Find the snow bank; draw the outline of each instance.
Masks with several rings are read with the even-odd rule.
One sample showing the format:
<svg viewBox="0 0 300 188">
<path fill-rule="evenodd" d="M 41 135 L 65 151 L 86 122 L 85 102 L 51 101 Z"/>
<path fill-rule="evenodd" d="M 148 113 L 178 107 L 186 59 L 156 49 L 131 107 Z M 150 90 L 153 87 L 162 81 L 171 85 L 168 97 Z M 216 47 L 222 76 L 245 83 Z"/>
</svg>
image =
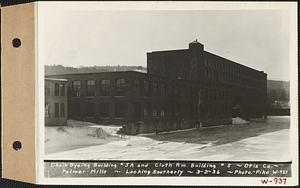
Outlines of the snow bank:
<svg viewBox="0 0 300 188">
<path fill-rule="evenodd" d="M 248 124 L 249 122 L 245 120 L 241 119 L 243 118 L 237 117 L 236 118 L 232 118 L 232 123 L 233 125 L 237 125 Z"/>
<path fill-rule="evenodd" d="M 50 153 L 62 151 L 79 148 L 94 145 L 104 144 L 110 142 L 120 139 L 118 134 L 117 136 L 117 132 L 120 128 L 120 126 L 109 126 L 99 125 L 92 123 L 78 121 L 70 120 L 68 122 L 68 126 L 54 127 L 45 127 L 45 135 L 46 153 Z"/>
</svg>

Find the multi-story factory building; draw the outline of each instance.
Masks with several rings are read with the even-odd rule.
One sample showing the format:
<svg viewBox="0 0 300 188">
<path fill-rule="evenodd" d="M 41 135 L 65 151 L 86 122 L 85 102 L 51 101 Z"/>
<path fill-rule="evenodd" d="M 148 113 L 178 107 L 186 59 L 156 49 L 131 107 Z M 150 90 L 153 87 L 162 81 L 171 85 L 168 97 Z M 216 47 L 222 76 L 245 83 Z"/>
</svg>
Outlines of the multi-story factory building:
<svg viewBox="0 0 300 188">
<path fill-rule="evenodd" d="M 223 124 L 230 124 L 232 116 L 239 116 L 244 118 L 261 117 L 265 115 L 266 102 L 267 96 L 267 76 L 264 72 L 255 70 L 210 53 L 205 51 L 202 44 L 196 41 L 189 44 L 189 48 L 181 50 L 160 51 L 147 53 L 147 73 L 133 72 L 135 71 L 117 72 L 87 73 L 56 75 L 48 76 L 54 78 L 67 79 L 68 91 L 68 118 L 102 123 L 105 124 L 120 124 L 125 125 L 126 132 L 130 134 L 181 129 L 193 127 L 200 122 L 204 126 Z"/>
</svg>

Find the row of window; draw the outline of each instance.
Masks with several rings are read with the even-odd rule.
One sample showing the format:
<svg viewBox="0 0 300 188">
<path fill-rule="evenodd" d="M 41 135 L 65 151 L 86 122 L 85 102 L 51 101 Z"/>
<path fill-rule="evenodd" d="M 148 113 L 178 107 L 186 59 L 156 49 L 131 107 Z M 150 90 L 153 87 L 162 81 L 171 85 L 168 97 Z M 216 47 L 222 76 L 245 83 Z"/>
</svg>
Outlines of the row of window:
<svg viewBox="0 0 300 188">
<path fill-rule="evenodd" d="M 61 84 L 55 83 L 54 86 L 54 96 L 65 96 L 65 84 Z M 51 96 L 51 88 L 46 86 L 45 89 L 45 95 L 47 96 Z"/>
<path fill-rule="evenodd" d="M 246 75 L 252 77 L 260 77 L 256 79 L 262 78 L 261 77 L 262 73 L 261 75 L 258 71 L 236 64 L 229 61 L 226 62 L 222 61 L 218 61 L 218 60 L 214 58 L 206 57 L 204 60 L 204 66 L 210 68 L 217 69 L 223 72 L 226 72 L 231 74 L 242 75 Z"/>
<path fill-rule="evenodd" d="M 142 103 L 134 103 L 134 111 L 133 111 L 135 119 L 139 119 L 143 118 L 173 116 L 195 116 L 200 112 L 205 115 L 207 111 L 220 115 L 221 113 L 225 113 L 228 109 L 226 105 L 200 105 L 198 110 L 197 104 L 169 104 L 161 105 L 146 103 L 143 106 Z M 98 106 L 99 111 L 96 115 L 96 104 L 92 102 L 85 102 L 84 105 L 85 106 L 84 110 L 81 110 L 82 106 L 78 103 L 73 103 L 71 109 L 71 113 L 69 113 L 75 117 L 78 117 L 84 115 L 88 117 L 92 117 L 99 116 L 103 118 L 115 117 L 118 118 L 124 118 L 128 109 L 127 103 L 120 102 L 112 104 L 110 103 L 99 103 Z M 113 107 L 112 112 L 109 108 Z"/>
<path fill-rule="evenodd" d="M 239 83 L 250 86 L 251 87 L 262 87 L 263 85 L 263 83 L 259 80 L 257 80 L 257 78 L 242 76 L 241 76 L 237 74 L 231 74 L 217 71 L 209 69 L 204 69 L 204 78 L 205 80 L 218 81 L 228 81 L 232 82 Z"/>
<path fill-rule="evenodd" d="M 193 98 L 193 100 L 229 100 L 231 95 L 228 95 L 226 91 L 221 90 L 209 89 L 203 89 L 199 90 L 195 87 L 187 86 L 181 86 L 169 84 L 159 83 L 155 81 L 142 80 L 136 79 L 138 80 L 134 80 L 134 86 L 136 95 L 140 96 L 144 95 L 145 96 L 150 96 L 173 97 L 185 97 L 189 99 Z M 100 96 L 110 96 L 111 80 L 100 80 Z M 126 83 L 125 79 L 116 79 L 116 96 L 125 96 L 126 88 Z M 95 80 L 86 80 L 86 96 L 95 96 L 96 92 L 96 84 Z M 81 96 L 81 81 L 73 81 L 72 84 L 73 96 Z M 61 94 L 59 95 L 64 95 L 64 90 L 58 88 L 64 88 L 64 86 L 56 87 L 57 89 L 56 95 Z M 261 94 L 255 90 L 248 90 L 253 94 Z"/>
<path fill-rule="evenodd" d="M 125 96 L 125 93 L 126 83 L 125 79 L 121 78 L 122 79 L 116 79 L 115 90 L 115 95 L 118 96 Z M 109 96 L 110 94 L 110 90 L 111 84 L 110 80 L 101 80 L 100 83 L 100 95 L 103 96 Z M 86 96 L 95 96 L 96 92 L 96 81 L 94 80 L 87 80 L 86 83 Z M 81 96 L 81 81 L 77 80 L 72 82 L 72 94 L 77 97 Z"/>
<path fill-rule="evenodd" d="M 152 97 L 153 96 L 160 96 L 164 97 L 169 96 L 192 96 L 197 94 L 197 91 L 192 89 L 192 87 L 185 87 L 179 87 L 177 86 L 173 87 L 173 86 L 169 84 L 168 86 L 165 84 L 158 84 L 158 82 L 154 81 L 155 82 L 150 82 L 147 80 L 143 80 L 143 85 L 141 81 L 142 80 L 136 80 L 134 81 L 135 91 L 138 96 L 142 95 L 149 96 L 151 92 Z M 115 95 L 118 96 L 125 96 L 126 92 L 126 83 L 125 79 L 117 79 L 116 82 Z M 101 80 L 100 83 L 100 96 L 110 96 L 111 81 L 109 80 Z M 95 80 L 87 80 L 86 83 L 86 96 L 95 96 L 96 92 L 96 84 Z M 81 81 L 73 81 L 72 84 L 72 90 L 73 96 L 77 97 L 81 96 Z M 184 93 L 186 89 L 186 94 L 184 94 Z"/>
<path fill-rule="evenodd" d="M 65 117 L 65 104 L 63 103 L 54 103 L 54 117 Z M 52 113 L 51 115 L 51 111 L 52 105 L 51 107 L 49 103 L 45 103 L 45 117 L 53 117 Z"/>
<path fill-rule="evenodd" d="M 197 99 L 200 97 L 201 99 L 218 100 L 228 100 L 230 96 L 226 94 L 225 91 L 219 91 L 212 89 L 207 89 L 199 90 L 193 87 L 187 86 L 178 87 L 177 85 L 174 86 L 170 84 L 159 84 L 155 81 L 150 83 L 148 80 L 143 80 L 143 86 L 141 80 L 134 80 L 135 93 L 139 96 L 141 95 L 150 96 L 150 92 L 152 96 L 171 97 L 187 97 Z M 101 80 L 100 83 L 101 84 L 100 91 L 101 96 L 110 96 L 110 80 Z M 126 84 L 125 79 L 120 79 L 116 80 L 116 84 L 117 82 L 116 89 L 117 89 L 116 94 L 118 96 L 124 96 L 125 94 Z M 87 96 L 95 96 L 95 88 L 96 82 L 93 80 L 86 81 L 87 85 Z M 80 96 L 81 89 L 81 85 L 80 81 L 74 81 L 73 86 L 74 96 Z"/>
</svg>

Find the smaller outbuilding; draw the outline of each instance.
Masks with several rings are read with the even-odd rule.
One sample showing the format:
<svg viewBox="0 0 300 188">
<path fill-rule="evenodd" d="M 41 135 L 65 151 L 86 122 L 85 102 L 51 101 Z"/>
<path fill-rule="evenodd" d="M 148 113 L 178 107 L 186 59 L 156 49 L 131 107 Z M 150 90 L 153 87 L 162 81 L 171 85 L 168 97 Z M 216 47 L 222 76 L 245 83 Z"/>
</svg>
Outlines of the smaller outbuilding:
<svg viewBox="0 0 300 188">
<path fill-rule="evenodd" d="M 45 125 L 48 126 L 57 126 L 66 125 L 67 123 L 67 94 L 66 85 L 67 81 L 66 79 L 46 78 L 45 79 Z"/>
</svg>

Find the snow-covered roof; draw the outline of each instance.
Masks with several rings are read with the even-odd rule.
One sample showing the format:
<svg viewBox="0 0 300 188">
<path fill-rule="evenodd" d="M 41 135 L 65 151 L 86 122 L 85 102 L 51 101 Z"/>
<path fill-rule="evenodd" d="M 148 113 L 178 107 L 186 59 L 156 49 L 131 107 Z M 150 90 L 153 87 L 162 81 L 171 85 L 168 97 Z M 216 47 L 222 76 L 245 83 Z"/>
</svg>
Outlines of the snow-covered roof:
<svg viewBox="0 0 300 188">
<path fill-rule="evenodd" d="M 65 79 L 51 78 L 45 78 L 45 80 L 52 81 L 62 81 L 67 82 L 69 80 Z"/>
</svg>

